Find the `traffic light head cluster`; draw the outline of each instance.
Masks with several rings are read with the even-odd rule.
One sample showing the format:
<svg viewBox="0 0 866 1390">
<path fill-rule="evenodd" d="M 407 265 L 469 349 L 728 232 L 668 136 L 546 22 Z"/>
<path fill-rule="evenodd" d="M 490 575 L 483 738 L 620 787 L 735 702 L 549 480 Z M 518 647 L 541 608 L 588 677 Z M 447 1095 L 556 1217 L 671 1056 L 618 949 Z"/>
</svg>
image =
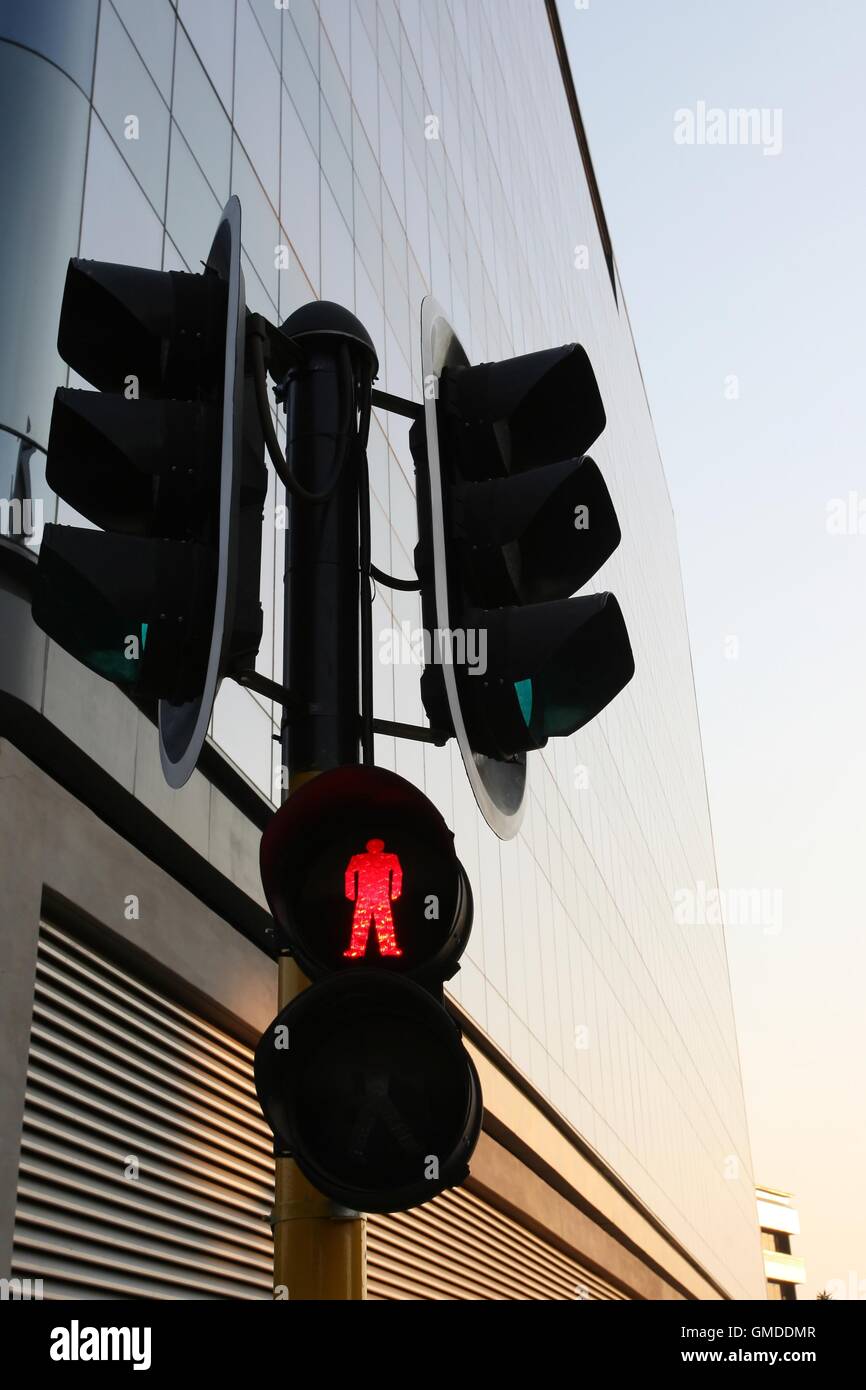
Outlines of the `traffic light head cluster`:
<svg viewBox="0 0 866 1390">
<path fill-rule="evenodd" d="M 439 373 L 437 399 L 409 435 L 418 475 L 419 543 L 416 555 L 426 629 L 462 638 L 462 650 L 474 652 L 474 662 L 454 660 L 450 673 L 431 663 L 422 676 L 422 697 L 432 723 L 465 735 L 471 757 L 512 765 L 553 737 L 569 736 L 597 715 L 633 677 L 634 661 L 622 611 L 611 593 L 574 597 L 613 553 L 622 538 L 614 506 L 599 468 L 586 452 L 606 426 L 605 413 L 593 368 L 583 347 L 567 345 L 502 362 L 472 366 L 455 349 Z M 488 769 L 487 788 L 497 784 Z"/>
<path fill-rule="evenodd" d="M 394 1211 L 418 1205 L 465 1178 L 481 1124 L 481 1086 L 454 1019 L 443 1005 L 441 986 L 456 970 L 471 929 L 472 899 L 468 880 L 455 854 L 452 834 L 436 809 L 416 787 L 383 768 L 349 766 L 322 773 L 293 794 L 272 819 L 262 838 L 261 867 L 266 895 L 283 940 L 313 983 L 282 1010 L 258 1043 L 255 1062 L 256 1085 L 263 1111 L 276 1137 L 278 1151 L 292 1155 L 313 1185 L 336 1201 L 361 1210 Z"/>
<path fill-rule="evenodd" d="M 203 273 L 166 272 L 74 259 L 67 272 L 58 337 L 59 353 L 96 391 L 62 388 L 56 392 L 48 447 L 47 482 L 90 526 L 47 525 L 44 530 L 33 603 L 33 617 L 51 637 L 91 669 L 140 698 L 160 701 L 161 754 L 167 778 L 176 787 L 188 778 L 203 742 L 219 679 L 229 670 L 252 665 L 262 632 L 259 584 L 262 513 L 267 484 L 263 437 L 244 357 L 246 307 L 240 261 L 240 206 L 234 197 L 224 211 Z"/>
<path fill-rule="evenodd" d="M 215 275 L 194 275 L 72 260 L 67 273 L 58 340 L 61 355 L 98 391 L 60 388 L 56 393 L 49 438 L 47 480 L 54 491 L 102 533 L 79 527 L 49 525 L 45 528 L 33 612 L 47 632 L 93 670 L 140 696 L 184 699 L 202 677 L 201 662 L 207 658 L 207 637 L 215 600 L 216 558 L 212 529 L 218 506 L 222 373 L 213 345 L 225 337 L 226 284 Z"/>
</svg>

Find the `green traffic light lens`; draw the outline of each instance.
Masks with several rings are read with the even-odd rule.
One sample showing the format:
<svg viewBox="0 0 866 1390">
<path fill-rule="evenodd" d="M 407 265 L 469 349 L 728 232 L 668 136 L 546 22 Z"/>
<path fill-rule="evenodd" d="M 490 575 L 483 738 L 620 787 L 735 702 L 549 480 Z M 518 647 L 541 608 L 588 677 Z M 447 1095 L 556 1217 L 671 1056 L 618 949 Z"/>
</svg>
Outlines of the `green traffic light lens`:
<svg viewBox="0 0 866 1390">
<path fill-rule="evenodd" d="M 132 687 L 137 681 L 139 669 L 139 659 L 132 657 L 128 658 L 114 650 L 82 650 L 78 655 L 79 659 L 94 672 L 117 684 Z"/>
<path fill-rule="evenodd" d="M 634 676 L 634 660 L 623 616 L 616 599 L 608 592 L 595 595 L 494 610 L 468 610 L 468 624 L 488 633 L 487 681 L 464 680 L 462 687 L 473 750 L 501 760 L 544 747 L 549 739 L 570 736 L 600 713 Z"/>
<path fill-rule="evenodd" d="M 77 539 L 70 528 L 47 527 L 40 558 L 37 589 L 33 605 L 34 618 L 52 638 L 95 673 L 125 688 L 134 688 L 139 678 L 147 624 L 121 612 L 112 597 L 78 567 L 58 546 L 61 541 L 66 548 Z M 114 584 L 115 593 L 119 586 L 116 574 Z"/>
<path fill-rule="evenodd" d="M 531 679 L 526 679 L 515 683 L 514 687 L 523 719 L 528 728 L 531 724 L 533 707 L 533 683 Z"/>
<path fill-rule="evenodd" d="M 33 618 L 51 638 L 92 671 L 142 698 L 167 698 L 178 704 L 194 699 L 207 667 L 216 581 L 216 562 L 212 552 L 199 545 L 47 524 L 44 529 L 32 604 Z"/>
</svg>

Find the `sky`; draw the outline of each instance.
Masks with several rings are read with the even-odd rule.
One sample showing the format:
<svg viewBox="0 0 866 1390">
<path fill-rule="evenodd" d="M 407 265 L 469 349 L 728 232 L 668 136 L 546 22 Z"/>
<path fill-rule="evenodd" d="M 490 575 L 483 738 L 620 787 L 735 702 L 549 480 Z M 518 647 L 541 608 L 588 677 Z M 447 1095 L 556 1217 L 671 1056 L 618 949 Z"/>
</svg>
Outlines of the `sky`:
<svg viewBox="0 0 866 1390">
<path fill-rule="evenodd" d="M 780 907 L 779 926 L 728 926 L 727 941 L 756 1181 L 794 1192 L 803 1227 L 792 1248 L 807 1261 L 806 1300 L 828 1287 L 835 1297 L 866 1297 L 866 847 L 864 841 L 866 661 L 866 196 L 866 7 L 858 0 L 662 0 L 558 0 L 575 82 L 676 516 L 721 890 L 763 890 Z M 754 108 L 764 114 L 747 141 L 733 140 L 711 112 Z"/>
</svg>

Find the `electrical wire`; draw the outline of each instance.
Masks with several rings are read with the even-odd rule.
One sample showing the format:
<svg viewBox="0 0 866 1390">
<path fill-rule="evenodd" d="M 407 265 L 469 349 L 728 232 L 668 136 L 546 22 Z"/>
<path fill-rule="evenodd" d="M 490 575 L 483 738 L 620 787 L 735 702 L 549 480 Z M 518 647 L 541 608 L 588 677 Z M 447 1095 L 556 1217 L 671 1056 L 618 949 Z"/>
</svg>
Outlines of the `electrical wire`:
<svg viewBox="0 0 866 1390">
<path fill-rule="evenodd" d="M 372 382 L 367 376 L 360 387 L 360 415 L 356 440 L 358 468 L 360 599 L 361 690 L 361 739 L 362 761 L 365 766 L 374 766 L 372 617 L 373 599 L 371 576 L 374 568 L 371 563 L 371 530 L 369 476 L 367 450 L 372 404 Z"/>
<path fill-rule="evenodd" d="M 274 427 L 267 391 L 267 374 L 264 355 L 265 331 L 259 326 L 253 326 L 249 332 L 252 353 L 256 399 L 266 447 L 278 477 L 291 495 L 309 504 L 318 505 L 329 500 L 337 488 L 345 461 L 350 451 L 350 445 L 346 429 L 341 430 L 338 436 L 340 443 L 333 477 L 327 488 L 319 492 L 313 492 L 303 486 L 297 479 L 281 449 Z"/>
<path fill-rule="evenodd" d="M 372 565 L 369 475 L 367 449 L 372 409 L 372 379 L 365 377 L 359 387 L 359 398 L 355 399 L 355 376 L 348 345 L 341 346 L 342 368 L 341 379 L 352 382 L 348 398 L 337 433 L 338 453 L 332 481 L 326 489 L 316 494 L 300 484 L 282 451 L 274 428 L 267 391 L 267 373 L 264 348 L 266 333 L 264 326 L 253 321 L 249 330 L 256 400 L 267 450 L 278 477 L 293 497 L 309 504 L 323 504 L 332 497 L 339 483 L 347 457 L 354 451 L 357 463 L 359 518 L 359 570 L 360 592 L 361 741 L 362 761 L 367 766 L 374 765 L 372 614 L 373 599 L 372 578 L 392 588 L 408 591 L 420 588 L 418 581 L 400 580 L 387 575 Z M 357 428 L 353 429 L 357 412 Z"/>
<path fill-rule="evenodd" d="M 375 580 L 387 587 L 404 592 L 419 591 L 422 587 L 419 579 L 409 580 L 399 579 L 386 574 L 373 564 L 371 564 L 370 573 Z"/>
</svg>

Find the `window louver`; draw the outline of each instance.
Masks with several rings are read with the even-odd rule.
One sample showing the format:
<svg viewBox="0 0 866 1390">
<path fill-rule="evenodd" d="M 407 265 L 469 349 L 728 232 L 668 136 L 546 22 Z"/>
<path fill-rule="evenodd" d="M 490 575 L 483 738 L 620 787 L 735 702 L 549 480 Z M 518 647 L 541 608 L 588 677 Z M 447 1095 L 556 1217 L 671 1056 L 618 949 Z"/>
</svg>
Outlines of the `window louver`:
<svg viewBox="0 0 866 1390">
<path fill-rule="evenodd" d="M 249 1047 L 53 924 L 40 929 L 11 1275 L 41 1281 L 46 1299 L 271 1299 L 272 1244 L 268 1218 L 273 1196 L 272 1140 L 257 1106 Z M 457 1188 L 410 1212 L 368 1217 L 368 1296 L 385 1300 L 557 1300 L 622 1298 L 619 1292 L 571 1258 L 470 1191 Z"/>
</svg>

